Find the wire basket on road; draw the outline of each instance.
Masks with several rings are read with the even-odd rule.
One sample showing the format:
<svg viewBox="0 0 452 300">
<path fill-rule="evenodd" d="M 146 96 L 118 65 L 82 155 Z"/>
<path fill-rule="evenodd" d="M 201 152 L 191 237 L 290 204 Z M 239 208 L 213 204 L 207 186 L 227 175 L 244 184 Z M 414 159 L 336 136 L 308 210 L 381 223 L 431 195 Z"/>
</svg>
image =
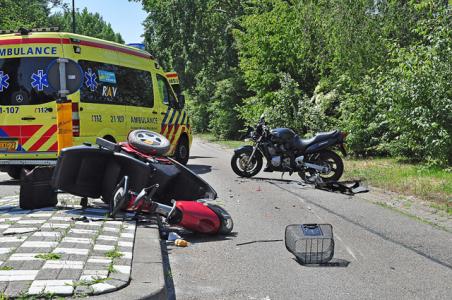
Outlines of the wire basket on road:
<svg viewBox="0 0 452 300">
<path fill-rule="evenodd" d="M 293 224 L 287 226 L 285 232 L 285 244 L 288 251 L 295 255 L 298 261 L 303 264 L 321 264 L 329 262 L 333 258 L 334 252 L 334 247 L 333 230 L 331 224 Z"/>
</svg>

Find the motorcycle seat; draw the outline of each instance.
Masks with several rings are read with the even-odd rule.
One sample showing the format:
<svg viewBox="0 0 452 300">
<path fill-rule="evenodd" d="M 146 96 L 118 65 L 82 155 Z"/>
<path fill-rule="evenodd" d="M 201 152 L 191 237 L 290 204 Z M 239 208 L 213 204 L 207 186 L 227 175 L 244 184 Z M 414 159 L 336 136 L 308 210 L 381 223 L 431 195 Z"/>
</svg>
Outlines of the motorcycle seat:
<svg viewBox="0 0 452 300">
<path fill-rule="evenodd" d="M 326 132 L 322 132 L 318 133 L 313 137 L 308 139 L 304 139 L 300 138 L 297 134 L 294 138 L 294 146 L 297 150 L 304 151 L 311 145 L 332 138 L 336 137 L 339 133 L 339 131 L 337 130 L 332 130 L 334 131 Z"/>
</svg>

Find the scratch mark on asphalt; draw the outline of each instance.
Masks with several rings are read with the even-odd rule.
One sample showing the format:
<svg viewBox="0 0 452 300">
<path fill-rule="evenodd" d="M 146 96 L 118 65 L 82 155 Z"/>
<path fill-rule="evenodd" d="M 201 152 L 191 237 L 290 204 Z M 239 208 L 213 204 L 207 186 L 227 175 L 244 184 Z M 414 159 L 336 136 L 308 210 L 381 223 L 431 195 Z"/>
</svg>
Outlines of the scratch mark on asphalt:
<svg viewBox="0 0 452 300">
<path fill-rule="evenodd" d="M 334 234 L 334 235 L 343 245 L 347 252 L 357 261 L 359 260 L 357 258 L 351 249 L 343 240 L 336 231 Z M 323 223 L 325 223 L 325 219 L 324 221 L 323 218 L 313 211 L 311 210 L 312 213 Z M 298 197 L 304 204 L 305 202 L 304 198 Z"/>
<path fill-rule="evenodd" d="M 249 244 L 258 243 L 275 242 L 281 242 L 284 240 L 280 239 L 275 239 L 271 240 L 258 240 L 246 242 L 236 244 L 236 246 L 240 246 Z"/>
</svg>

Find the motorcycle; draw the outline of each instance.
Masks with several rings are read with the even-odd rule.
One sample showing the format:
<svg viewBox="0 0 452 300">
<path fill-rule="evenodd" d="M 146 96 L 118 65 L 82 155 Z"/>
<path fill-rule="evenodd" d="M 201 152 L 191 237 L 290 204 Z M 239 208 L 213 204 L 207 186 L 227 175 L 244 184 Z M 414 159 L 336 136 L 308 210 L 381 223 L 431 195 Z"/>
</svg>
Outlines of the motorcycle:
<svg viewBox="0 0 452 300">
<path fill-rule="evenodd" d="M 216 191 L 206 182 L 192 171 L 171 158 L 164 156 L 170 146 L 169 141 L 163 136 L 157 133 L 145 130 L 133 130 L 128 137 L 128 142 L 116 144 L 100 138 L 96 139 L 96 145 L 87 144 L 66 148 L 62 150 L 56 164 L 52 180 L 53 188 L 84 198 L 87 203 L 87 198 L 100 198 L 105 202 L 109 204 L 111 217 L 115 217 L 120 210 L 129 208 L 136 212 L 155 213 L 162 215 L 170 225 L 177 225 L 196 232 L 211 234 L 229 234 L 233 228 L 232 218 L 224 209 L 210 202 L 218 197 Z"/>
<path fill-rule="evenodd" d="M 336 130 L 329 132 L 319 133 L 309 139 L 302 139 L 292 130 L 288 128 L 279 128 L 271 129 L 266 125 L 264 116 L 261 116 L 256 128 L 249 130 L 253 145 L 245 145 L 239 148 L 235 149 L 231 161 L 231 166 L 233 170 L 238 176 L 245 177 L 252 177 L 259 173 L 263 165 L 263 158 L 267 160 L 267 165 L 264 171 L 269 172 L 277 171 L 280 172 L 298 173 L 302 180 L 308 183 L 313 183 L 319 180 L 324 182 L 331 181 L 337 181 L 342 176 L 344 167 L 341 157 L 331 149 L 338 148 L 345 157 L 347 154 L 344 145 L 347 133 Z"/>
</svg>

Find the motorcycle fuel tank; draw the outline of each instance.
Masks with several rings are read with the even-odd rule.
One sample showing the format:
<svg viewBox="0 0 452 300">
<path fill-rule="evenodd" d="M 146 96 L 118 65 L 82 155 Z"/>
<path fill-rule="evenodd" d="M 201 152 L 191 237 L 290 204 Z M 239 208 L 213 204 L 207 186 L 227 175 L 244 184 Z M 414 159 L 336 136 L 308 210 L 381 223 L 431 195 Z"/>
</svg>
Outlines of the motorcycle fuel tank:
<svg viewBox="0 0 452 300">
<path fill-rule="evenodd" d="M 271 138 L 272 142 L 277 143 L 285 144 L 288 143 L 292 143 L 295 136 L 296 135 L 294 131 L 288 128 L 276 128 L 272 130 L 271 131 Z"/>
</svg>

